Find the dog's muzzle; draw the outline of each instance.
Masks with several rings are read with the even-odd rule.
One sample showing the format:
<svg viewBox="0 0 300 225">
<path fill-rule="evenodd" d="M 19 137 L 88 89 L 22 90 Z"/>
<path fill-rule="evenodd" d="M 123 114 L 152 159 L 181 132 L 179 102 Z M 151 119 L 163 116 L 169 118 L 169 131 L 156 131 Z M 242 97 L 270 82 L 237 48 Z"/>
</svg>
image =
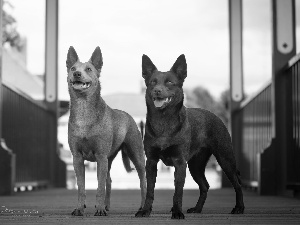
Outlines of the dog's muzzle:
<svg viewBox="0 0 300 225">
<path fill-rule="evenodd" d="M 72 87 L 76 90 L 83 90 L 87 89 L 91 86 L 91 82 L 74 81 L 73 81 L 71 83 Z"/>
<path fill-rule="evenodd" d="M 156 108 L 164 108 L 167 104 L 171 102 L 172 98 L 172 97 L 163 98 L 159 97 L 153 97 L 153 101 Z"/>
</svg>

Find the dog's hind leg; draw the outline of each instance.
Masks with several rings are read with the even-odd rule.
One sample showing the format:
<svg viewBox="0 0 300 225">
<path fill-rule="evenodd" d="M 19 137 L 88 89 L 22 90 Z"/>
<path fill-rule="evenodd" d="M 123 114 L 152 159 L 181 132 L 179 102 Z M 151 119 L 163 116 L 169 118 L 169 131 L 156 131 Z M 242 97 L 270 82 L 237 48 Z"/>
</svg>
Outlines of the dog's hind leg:
<svg viewBox="0 0 300 225">
<path fill-rule="evenodd" d="M 142 209 L 145 203 L 147 187 L 146 184 L 146 180 L 145 163 L 140 161 L 142 160 L 141 159 L 137 161 L 136 162 L 133 158 L 133 164 L 134 164 L 138 174 L 140 182 L 141 196 L 141 204 L 139 210 Z"/>
<path fill-rule="evenodd" d="M 133 163 L 134 164 L 138 174 L 140 181 L 141 197 L 141 204 L 139 210 L 142 209 L 145 203 L 146 195 L 146 177 L 145 168 L 145 164 L 140 161 L 133 162 L 135 161 L 133 160 L 132 159 Z"/>
<path fill-rule="evenodd" d="M 241 182 L 239 176 L 239 172 L 236 167 L 236 164 L 233 152 L 230 147 L 230 151 L 228 150 L 222 152 L 226 152 L 226 154 L 219 155 L 221 154 L 216 155 L 217 160 L 223 171 L 224 172 L 234 188 L 236 193 L 236 204 L 234 208 L 232 209 L 231 214 L 243 214 L 244 212 L 244 208 L 243 195 L 241 186 Z"/>
<path fill-rule="evenodd" d="M 201 151 L 195 156 L 191 159 L 189 160 L 188 165 L 190 173 L 196 183 L 198 184 L 200 192 L 200 195 L 198 200 L 196 206 L 187 210 L 187 213 L 201 213 L 205 202 L 207 197 L 207 193 L 209 188 L 209 185 L 206 179 L 205 174 L 205 168 L 208 161 L 211 155 L 211 154 L 208 149 L 201 149 Z"/>
<path fill-rule="evenodd" d="M 137 129 L 132 133 L 127 133 L 127 134 L 123 148 L 127 155 L 134 165 L 137 171 L 139 178 L 140 182 L 141 196 L 141 204 L 139 210 L 143 208 L 145 202 L 146 194 L 146 181 L 145 162 L 145 158 L 142 140 L 140 137 L 140 133 Z"/>
<path fill-rule="evenodd" d="M 73 154 L 73 163 L 77 181 L 78 191 L 78 203 L 77 207 L 72 213 L 72 215 L 77 216 L 83 216 L 85 205 L 86 196 L 85 189 L 85 173 L 84 160 L 81 154 Z"/>
</svg>

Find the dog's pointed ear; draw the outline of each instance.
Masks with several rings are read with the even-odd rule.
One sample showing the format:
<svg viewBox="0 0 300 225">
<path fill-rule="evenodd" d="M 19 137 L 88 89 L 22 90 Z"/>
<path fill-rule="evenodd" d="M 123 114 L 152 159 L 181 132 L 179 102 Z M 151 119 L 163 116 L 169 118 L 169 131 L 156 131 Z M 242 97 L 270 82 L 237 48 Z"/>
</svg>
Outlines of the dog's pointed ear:
<svg viewBox="0 0 300 225">
<path fill-rule="evenodd" d="M 73 46 L 70 46 L 68 51 L 66 63 L 67 70 L 69 71 L 69 70 L 79 59 L 77 54 Z"/>
<path fill-rule="evenodd" d="M 89 62 L 93 64 L 96 69 L 100 72 L 103 65 L 103 60 L 101 51 L 99 46 L 97 46 L 94 51 L 89 61 Z"/>
<path fill-rule="evenodd" d="M 157 70 L 156 66 L 152 63 L 151 59 L 146 55 L 143 55 L 142 58 L 142 75 L 145 80 L 145 81 L 149 79 L 153 72 Z"/>
<path fill-rule="evenodd" d="M 185 57 L 185 55 L 183 54 L 179 56 L 174 64 L 171 69 L 171 71 L 175 73 L 176 75 L 177 73 L 178 78 L 183 81 L 184 81 L 184 80 L 187 76 L 187 65 Z"/>
</svg>

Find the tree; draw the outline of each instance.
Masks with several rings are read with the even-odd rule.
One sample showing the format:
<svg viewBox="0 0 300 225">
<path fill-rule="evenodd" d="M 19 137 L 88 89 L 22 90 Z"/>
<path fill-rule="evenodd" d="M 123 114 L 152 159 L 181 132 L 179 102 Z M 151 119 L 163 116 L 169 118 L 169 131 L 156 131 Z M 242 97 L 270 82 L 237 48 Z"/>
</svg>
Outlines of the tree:
<svg viewBox="0 0 300 225">
<path fill-rule="evenodd" d="M 229 90 L 225 90 L 222 94 L 221 93 L 220 100 L 215 100 L 208 90 L 204 88 L 199 86 L 200 87 L 197 87 L 192 90 L 185 90 L 186 96 L 186 101 L 185 105 L 188 107 L 197 108 L 202 108 L 208 110 L 212 112 L 222 119 L 222 120 L 226 126 L 228 125 L 229 117 Z"/>
<path fill-rule="evenodd" d="M 200 87 L 197 87 L 190 92 L 187 92 L 187 104 L 186 102 L 187 107 L 198 107 L 203 108 L 208 110 L 213 111 L 213 110 L 215 106 L 215 101 L 214 99 L 209 92 L 209 91 L 204 88 L 199 86 Z"/>
<path fill-rule="evenodd" d="M 221 93 L 219 101 L 217 102 L 215 114 L 219 116 L 227 127 L 229 122 L 230 98 L 230 91 L 228 90 L 226 90 Z"/>
<path fill-rule="evenodd" d="M 6 43 L 20 51 L 22 49 L 23 45 L 23 41 L 18 31 L 17 30 L 17 23 L 14 17 L 6 12 L 7 11 L 3 10 L 3 16 L 2 21 L 3 19 L 2 28 L 3 32 L 2 33 L 3 37 L 2 44 L 3 45 Z M 13 7 L 8 1 L 4 1 L 4 4 L 11 8 Z"/>
</svg>

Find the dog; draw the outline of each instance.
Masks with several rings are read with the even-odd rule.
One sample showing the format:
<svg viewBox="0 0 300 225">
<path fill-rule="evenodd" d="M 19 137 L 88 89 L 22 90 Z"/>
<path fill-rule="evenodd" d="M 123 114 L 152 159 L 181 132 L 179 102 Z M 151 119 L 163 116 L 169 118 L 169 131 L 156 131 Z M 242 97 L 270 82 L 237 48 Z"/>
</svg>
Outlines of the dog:
<svg viewBox="0 0 300 225">
<path fill-rule="evenodd" d="M 199 187 L 200 195 L 196 206 L 187 210 L 187 213 L 201 213 L 204 204 L 206 199 L 209 186 L 204 173 L 206 165 L 211 155 L 213 154 L 229 179 L 235 190 L 236 194 L 236 204 L 230 213 L 235 214 L 242 214 L 244 210 L 243 196 L 239 174 L 237 168 L 230 135 L 226 127 L 220 119 L 212 113 L 206 110 L 198 108 L 186 108 L 183 104 L 184 96 L 182 87 L 187 74 L 187 67 L 186 60 L 184 55 L 180 55 L 172 67 L 169 72 L 162 72 L 157 69 L 148 56 L 143 55 L 142 60 L 142 75 L 145 81 L 146 87 L 146 100 L 147 112 L 144 141 L 144 147 L 147 159 L 146 164 L 147 193 L 144 207 L 136 213 L 136 217 L 148 217 L 152 210 L 152 206 L 154 198 L 154 191 L 157 174 L 157 164 L 160 159 L 166 165 L 175 167 L 174 179 L 175 191 L 173 199 L 172 215 L 171 219 L 184 219 L 185 217 L 182 211 L 182 201 L 187 165 L 193 178 Z"/>
<path fill-rule="evenodd" d="M 111 184 L 110 169 L 113 160 L 120 150 L 122 153 L 123 163 L 127 172 L 131 172 L 130 160 L 132 161 L 138 174 L 140 181 L 141 195 L 142 199 L 140 207 L 144 206 L 146 190 L 145 157 L 141 134 L 133 118 L 128 114 L 122 111 L 116 109 L 112 109 L 108 106 L 100 95 L 101 87 L 99 79 L 103 61 L 102 54 L 100 48 L 96 47 L 89 61 L 84 63 L 80 62 L 75 49 L 71 46 L 68 51 L 66 63 L 68 75 L 68 88 L 70 96 L 70 115 L 68 125 L 68 141 L 73 157 L 73 163 L 78 185 L 78 205 L 71 215 L 80 216 L 84 214 L 86 194 L 85 193 L 85 171 L 84 160 L 97 162 L 97 174 L 98 184 L 96 198 L 96 209 L 95 216 L 107 216 L 110 206 Z"/>
</svg>

